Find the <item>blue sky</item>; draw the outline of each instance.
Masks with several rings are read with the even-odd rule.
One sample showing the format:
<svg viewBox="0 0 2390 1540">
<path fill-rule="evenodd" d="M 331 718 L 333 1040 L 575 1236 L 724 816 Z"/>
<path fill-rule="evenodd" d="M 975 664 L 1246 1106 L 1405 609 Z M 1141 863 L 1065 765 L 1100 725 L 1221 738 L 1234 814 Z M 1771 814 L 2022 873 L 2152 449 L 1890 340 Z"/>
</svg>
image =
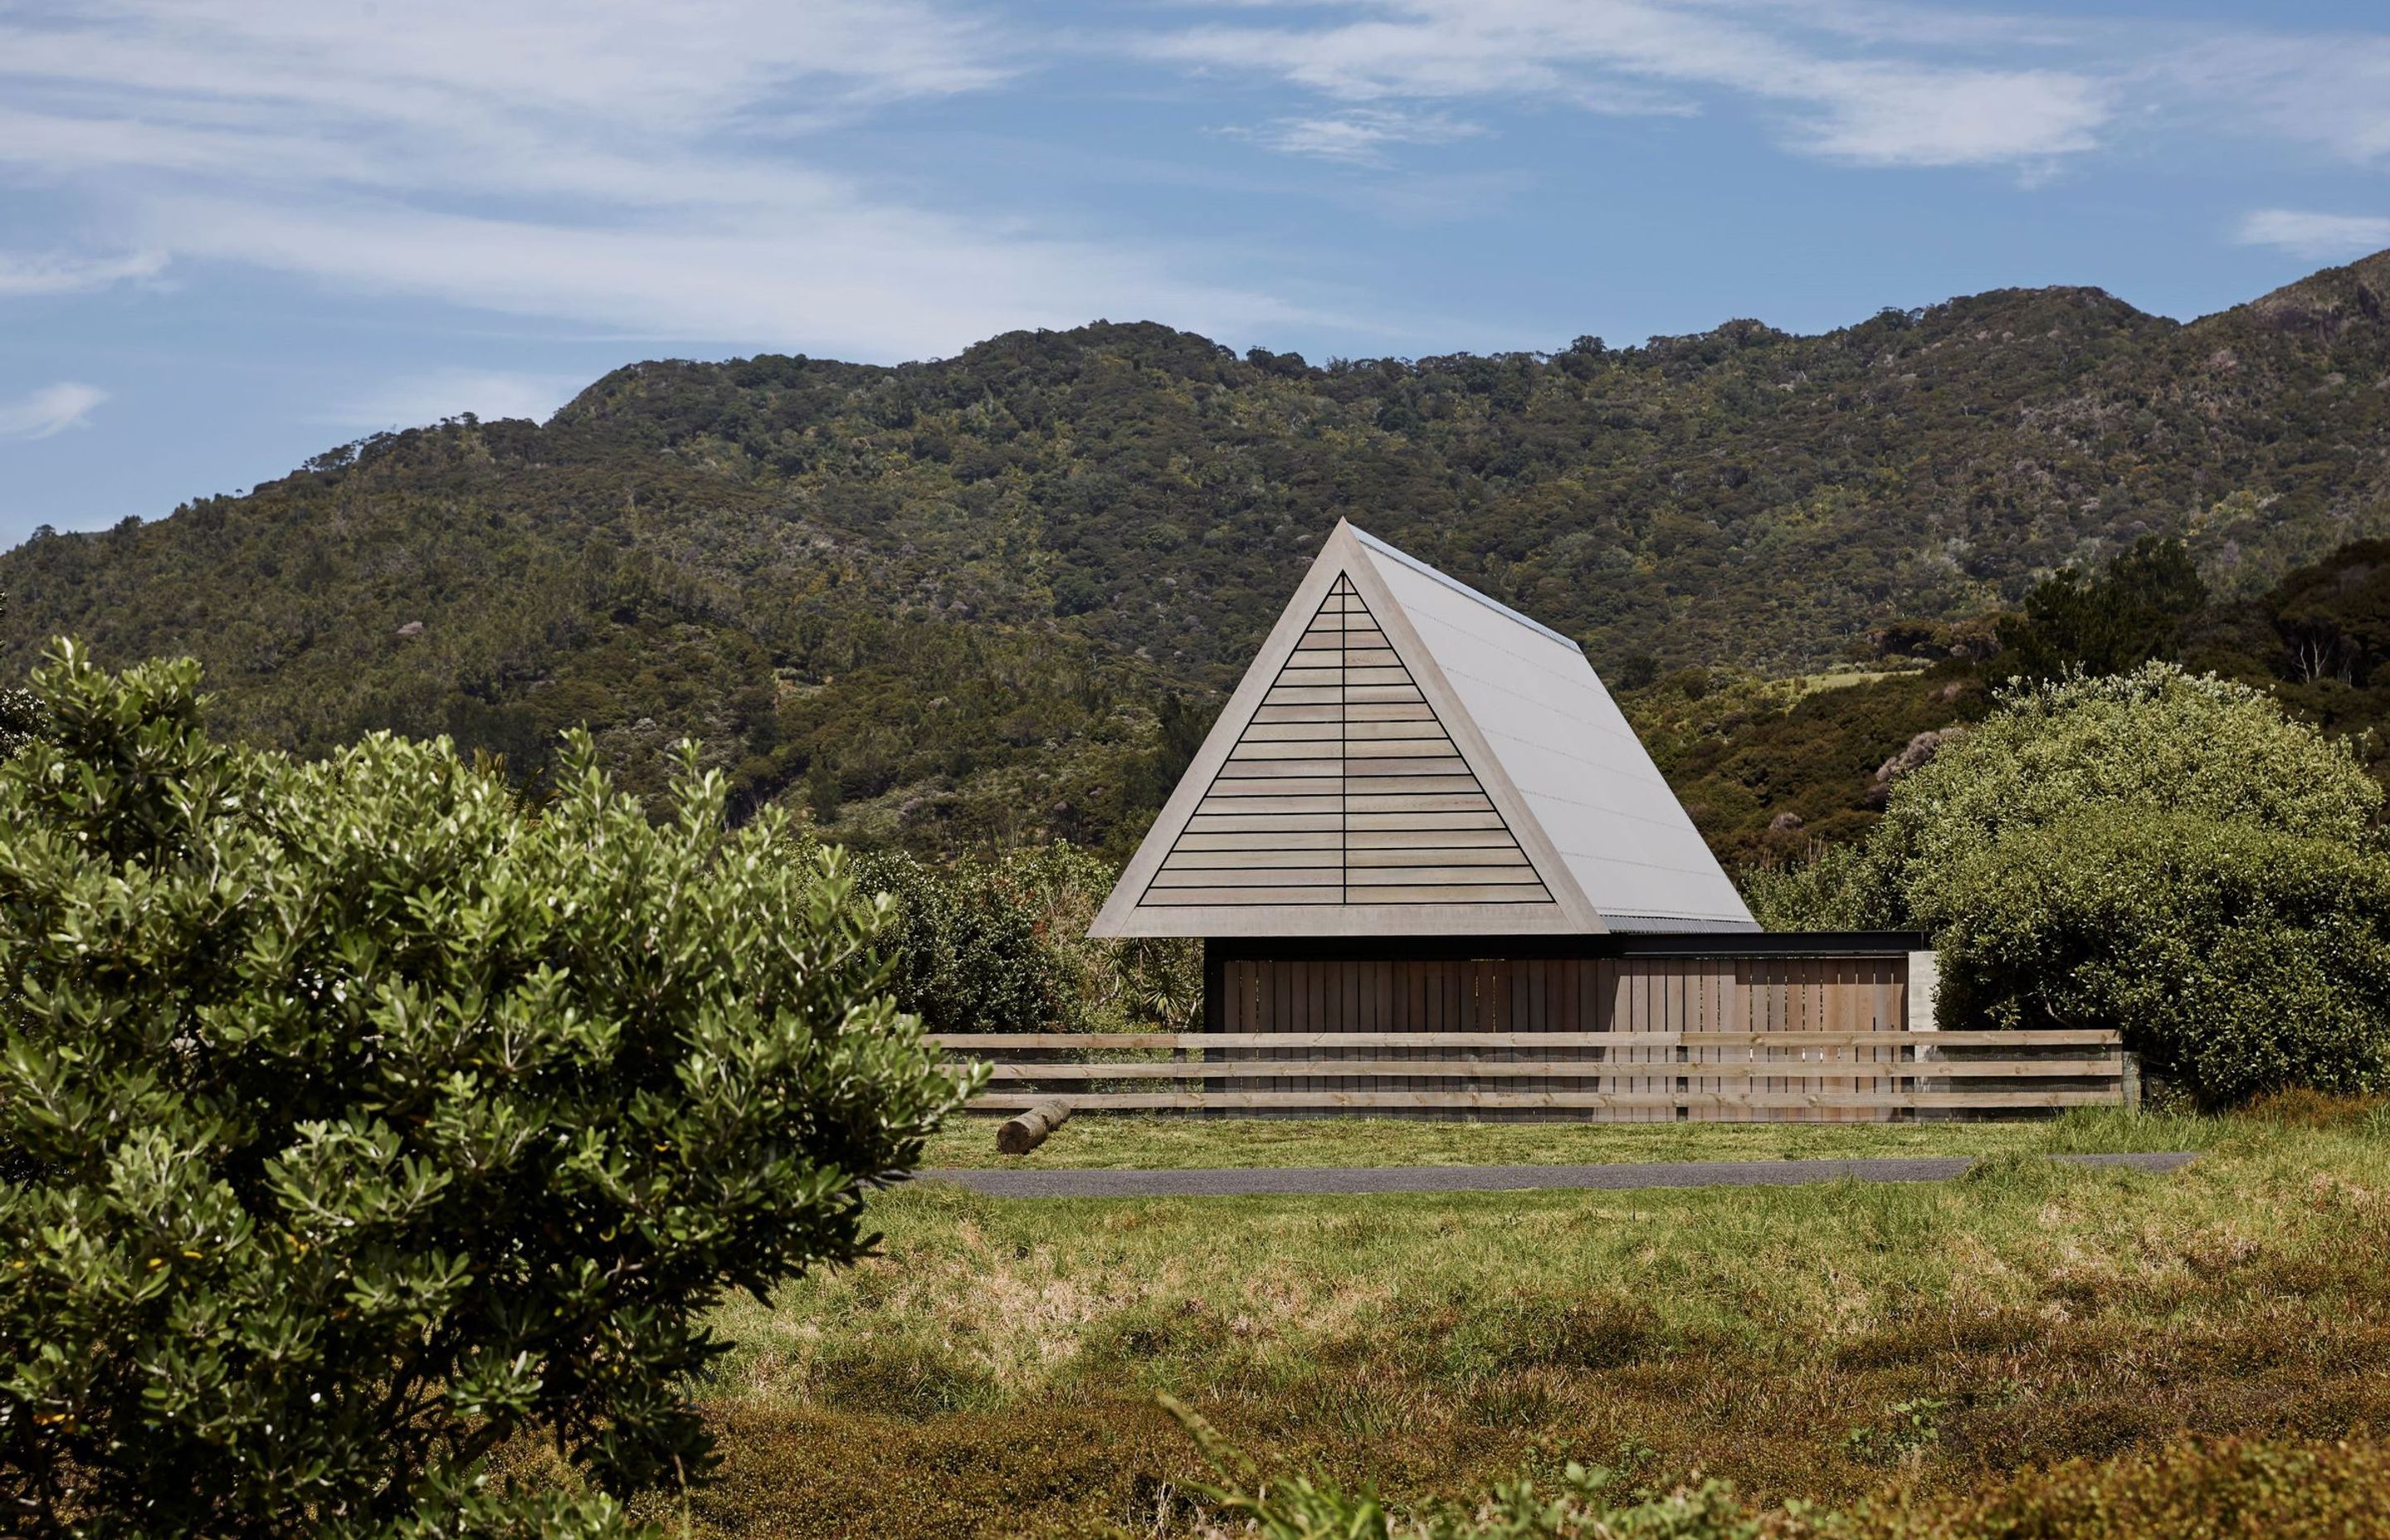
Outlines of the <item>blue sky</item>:
<svg viewBox="0 0 2390 1540">
<path fill-rule="evenodd" d="M 95 528 L 273 477 L 334 443 L 457 412 L 544 417 L 582 384 L 631 359 L 790 352 L 879 361 L 944 355 L 1001 330 L 1142 317 L 1317 358 L 1558 347 L 1586 332 L 1623 343 L 1748 315 L 1805 332 L 1990 287 L 2086 282 L 2177 317 L 2220 309 L 2320 266 L 2390 246 L 2390 7 L 2285 0 L 2126 0 L 1991 8 L 1811 0 L 1384 0 L 1010 6 L 970 0 L 81 0 L 71 6 L 0 2 L 0 546 L 35 527 Z"/>
</svg>

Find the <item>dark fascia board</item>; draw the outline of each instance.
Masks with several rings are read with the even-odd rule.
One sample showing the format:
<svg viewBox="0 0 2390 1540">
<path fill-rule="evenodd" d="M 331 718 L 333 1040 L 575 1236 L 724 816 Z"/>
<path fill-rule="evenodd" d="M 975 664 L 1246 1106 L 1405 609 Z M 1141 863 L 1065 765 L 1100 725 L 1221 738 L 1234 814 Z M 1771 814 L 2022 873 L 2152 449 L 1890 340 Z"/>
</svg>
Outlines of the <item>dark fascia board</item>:
<svg viewBox="0 0 2390 1540">
<path fill-rule="evenodd" d="M 1225 961 L 1432 961 L 1638 957 L 1770 956 L 1774 957 L 1895 956 L 1931 949 L 1931 939 L 1923 932 L 1904 930 L 1780 932 L 1738 931 L 1613 933 L 1599 935 L 1295 937 L 1209 938 L 1204 943 L 1207 959 Z"/>
</svg>

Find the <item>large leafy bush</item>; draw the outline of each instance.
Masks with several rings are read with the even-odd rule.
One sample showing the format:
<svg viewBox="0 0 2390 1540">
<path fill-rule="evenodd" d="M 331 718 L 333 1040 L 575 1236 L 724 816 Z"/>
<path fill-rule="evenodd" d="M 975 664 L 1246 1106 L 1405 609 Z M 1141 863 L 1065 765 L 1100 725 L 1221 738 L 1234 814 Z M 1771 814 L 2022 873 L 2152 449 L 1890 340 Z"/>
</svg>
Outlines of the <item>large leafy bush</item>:
<svg viewBox="0 0 2390 1540">
<path fill-rule="evenodd" d="M 720 777 L 685 773 L 662 824 L 610 787 L 584 739 L 569 746 L 552 801 L 533 814 L 447 747 L 374 736 L 317 764 L 216 745 L 199 725 L 195 664 L 157 662 L 109 677 L 69 648 L 38 678 L 45 734 L 0 772 L 0 1466 L 9 1534 L 316 1535 L 610 1533 L 624 1523 L 611 1495 L 700 1473 L 709 1446 L 686 1389 L 719 1349 L 701 1315 L 727 1286 L 756 1290 L 866 1250 L 862 1183 L 909 1165 L 958 1090 L 881 991 L 868 953 L 883 907 L 858 902 L 834 854 L 792 862 L 775 818 L 725 833 Z M 536 1431 L 585 1472 L 586 1494 L 509 1495 L 477 1482 L 482 1454 Z"/>
<path fill-rule="evenodd" d="M 1911 905 L 1912 890 L 1930 874 L 1978 854 L 2007 833 L 2092 811 L 2168 811 L 2352 846 L 2364 843 L 2384 800 L 2381 787 L 2365 773 L 2346 744 L 2285 717 L 2277 704 L 2257 689 L 2152 662 L 2127 675 L 2074 678 L 2009 690 L 1990 717 L 1898 783 L 1869 847 L 1881 894 L 1895 912 Z"/>
<path fill-rule="evenodd" d="M 2128 675 L 2065 680 L 2011 690 L 1989 718 L 1896 786 L 1885 816 L 1861 854 L 1839 853 L 1753 885 L 1771 925 L 1911 925 L 1933 932 L 1941 956 L 1940 1017 L 1945 1026 L 2091 1026 L 2119 1029 L 2156 1073 L 2215 1103 L 2294 1084 L 2342 1091 L 2372 1089 L 2390 1078 L 2390 874 L 2374 825 L 2384 795 L 2345 744 L 2291 720 L 2262 692 L 2154 662 Z"/>
<path fill-rule="evenodd" d="M 2047 825 L 2014 830 L 1921 878 L 1912 897 L 1935 930 L 1943 958 L 1946 1020 L 2013 1028 L 2120 1027 L 2153 1073 L 2222 1104 L 2292 1085 L 2359 1092 L 2383 1084 L 2390 1039 L 2390 864 L 2347 844 L 2192 815 L 2097 807 Z"/>
</svg>

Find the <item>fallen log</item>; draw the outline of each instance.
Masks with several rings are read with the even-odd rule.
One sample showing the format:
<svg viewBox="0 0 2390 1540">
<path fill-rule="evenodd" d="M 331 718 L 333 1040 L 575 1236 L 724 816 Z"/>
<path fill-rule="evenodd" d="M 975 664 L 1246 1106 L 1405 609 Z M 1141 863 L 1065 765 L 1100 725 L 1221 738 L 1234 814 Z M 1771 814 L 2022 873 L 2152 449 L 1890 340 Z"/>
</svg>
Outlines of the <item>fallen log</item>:
<svg viewBox="0 0 2390 1540">
<path fill-rule="evenodd" d="M 1069 1104 L 1059 1099 L 1042 1102 L 1006 1121 L 997 1130 L 996 1142 L 999 1152 L 1008 1155 L 1022 1155 L 1033 1150 L 1072 1116 Z"/>
</svg>

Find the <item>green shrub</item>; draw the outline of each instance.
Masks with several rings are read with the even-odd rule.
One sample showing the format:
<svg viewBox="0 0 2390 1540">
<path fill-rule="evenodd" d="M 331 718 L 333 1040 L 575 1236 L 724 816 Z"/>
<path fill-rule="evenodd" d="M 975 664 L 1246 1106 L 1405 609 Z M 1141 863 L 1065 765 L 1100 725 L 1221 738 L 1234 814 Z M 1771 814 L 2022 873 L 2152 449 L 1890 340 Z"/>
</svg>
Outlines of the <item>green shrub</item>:
<svg viewBox="0 0 2390 1540">
<path fill-rule="evenodd" d="M 893 852 L 860 857 L 856 874 L 863 892 L 887 895 L 893 908 L 880 941 L 897 999 L 934 1032 L 1058 1030 L 1070 1024 L 1080 992 L 1075 956 L 1040 931 L 1036 917 L 1009 882 L 1003 864 L 972 857 L 958 858 L 942 869 L 906 853 Z"/>
<path fill-rule="evenodd" d="M 2238 685 L 2154 662 L 2129 675 L 2024 686 L 2006 693 L 1990 717 L 1896 785 L 1885 816 L 1862 852 L 1829 851 L 1802 868 L 1754 879 L 1754 907 L 1771 925 L 1870 922 L 1928 930 L 1941 954 L 1940 1020 L 1947 1027 L 2098 1027 L 2120 1030 L 2156 1072 L 2213 1105 L 2291 1085 L 2358 1093 L 2382 1083 L 2390 1035 L 2390 876 L 2375 825 L 2384 796 L 2345 743 L 2288 720 L 2269 697 Z"/>
<path fill-rule="evenodd" d="M 1870 899 L 1888 908 L 1895 922 L 1908 918 L 1916 884 L 1984 852 L 2006 833 L 2093 812 L 2168 812 L 2352 847 L 2368 845 L 2384 796 L 2345 743 L 2287 718 L 2263 692 L 2211 676 L 2194 676 L 2169 663 L 2150 663 L 2130 675 L 2071 679 L 2004 691 L 1993 714 L 1895 785 L 1883 819 L 1867 844 Z"/>
<path fill-rule="evenodd" d="M 1075 847 L 1056 843 L 933 865 L 897 851 L 861 857 L 856 867 L 859 892 L 889 894 L 894 911 L 880 940 L 898 1004 L 938 1032 L 1099 1030 L 1149 1022 L 1179 1031 L 1191 1027 L 1201 1001 L 1201 945 L 1175 940 L 1098 941 L 1086 932 L 1118 873 L 1110 863 Z"/>
<path fill-rule="evenodd" d="M 0 771 L 0 1476 L 8 1534 L 315 1535 L 619 1533 L 627 1525 L 611 1495 L 699 1475 L 712 1457 L 687 1387 L 722 1347 L 700 1318 L 727 1287 L 757 1290 L 865 1251 L 864 1179 L 908 1167 L 959 1091 L 881 991 L 868 955 L 880 910 L 857 904 L 835 853 L 792 864 L 776 816 L 726 834 L 721 777 L 686 769 L 662 824 L 611 788 L 585 737 L 568 742 L 553 800 L 533 815 L 448 747 L 372 736 L 318 764 L 217 745 L 201 730 L 194 663 L 152 663 L 109 677 L 69 646 L 37 679 L 46 734 Z M 590 1495 L 511 1494 L 476 1482 L 484 1452 L 537 1431 L 585 1474 Z"/>
<path fill-rule="evenodd" d="M 1915 915 L 1934 930 L 1941 952 L 1946 1020 L 2008 1028 L 2091 1026 L 2119 1029 L 2152 1072 L 2211 1103 L 2232 1103 L 2293 1085 L 2346 1094 L 2380 1089 L 2390 1068 L 2390 862 L 2345 844 L 2193 815 L 2095 808 L 2041 826 L 2014 829 L 1921 877 L 1909 892 Z"/>
<path fill-rule="evenodd" d="M 1883 904 L 1870 887 L 1872 873 L 1861 846 L 1818 843 L 1796 860 L 1745 867 L 1738 881 L 1745 901 L 1763 928 L 1771 931 L 1865 930 L 1882 923 Z"/>
</svg>

